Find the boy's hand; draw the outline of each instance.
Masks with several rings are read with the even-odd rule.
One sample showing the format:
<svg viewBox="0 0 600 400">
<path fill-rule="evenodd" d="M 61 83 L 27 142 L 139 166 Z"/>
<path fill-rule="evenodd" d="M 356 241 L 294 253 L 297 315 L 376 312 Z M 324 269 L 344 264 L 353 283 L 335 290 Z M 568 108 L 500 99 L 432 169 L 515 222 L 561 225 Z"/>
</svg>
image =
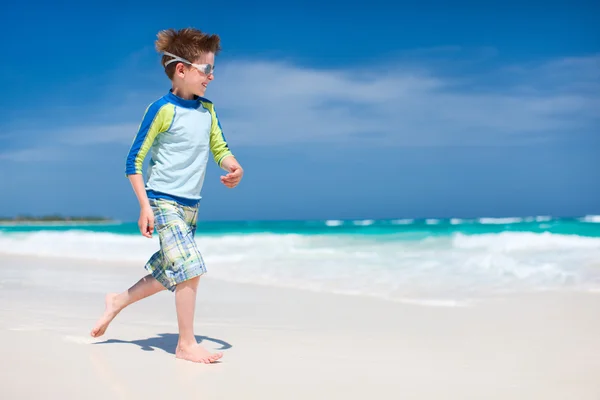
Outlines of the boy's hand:
<svg viewBox="0 0 600 400">
<path fill-rule="evenodd" d="M 243 176 L 243 170 L 241 166 L 237 165 L 232 165 L 230 168 L 230 172 L 226 175 L 220 178 L 222 183 L 229 188 L 233 188 L 238 185 L 241 180 Z"/>
<path fill-rule="evenodd" d="M 143 207 L 140 212 L 140 218 L 138 224 L 141 234 L 146 237 L 151 238 L 153 233 L 154 227 L 154 215 L 152 209 L 148 207 L 149 208 Z"/>
</svg>

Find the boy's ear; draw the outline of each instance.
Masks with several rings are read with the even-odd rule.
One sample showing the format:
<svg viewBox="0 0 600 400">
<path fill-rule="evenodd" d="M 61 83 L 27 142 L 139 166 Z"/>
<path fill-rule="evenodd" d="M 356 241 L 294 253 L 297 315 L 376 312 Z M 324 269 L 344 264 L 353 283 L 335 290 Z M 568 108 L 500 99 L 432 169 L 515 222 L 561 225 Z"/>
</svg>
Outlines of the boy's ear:
<svg viewBox="0 0 600 400">
<path fill-rule="evenodd" d="M 175 68 L 175 73 L 181 76 L 183 76 L 185 72 L 186 69 L 183 63 L 179 62 L 177 62 Z"/>
</svg>

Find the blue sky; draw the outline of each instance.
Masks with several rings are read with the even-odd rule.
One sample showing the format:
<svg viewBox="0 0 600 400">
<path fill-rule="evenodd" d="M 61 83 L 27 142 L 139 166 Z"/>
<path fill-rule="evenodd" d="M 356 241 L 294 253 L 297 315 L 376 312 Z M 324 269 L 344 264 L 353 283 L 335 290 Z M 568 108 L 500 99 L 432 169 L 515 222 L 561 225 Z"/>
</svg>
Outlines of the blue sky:
<svg viewBox="0 0 600 400">
<path fill-rule="evenodd" d="M 600 214 L 600 33 L 600 7 L 591 1 L 557 2 L 523 5 L 518 2 L 395 2 L 290 2 L 283 6 L 273 2 L 181 2 L 173 3 L 146 1 L 142 6 L 119 2 L 92 4 L 14 2 L 3 8 L 4 61 L 0 67 L 2 117 L 0 121 L 0 206 L 2 215 L 30 214 L 101 215 L 124 220 L 137 220 L 137 202 L 124 173 L 125 156 L 146 106 L 170 89 L 153 46 L 158 30 L 190 26 L 221 35 L 223 51 L 217 58 L 216 78 L 205 95 L 216 103 L 227 140 L 247 172 L 242 184 L 232 191 L 219 184 L 220 170 L 211 162 L 203 190 L 202 218 L 208 220 L 247 219 L 451 217 Z"/>
</svg>

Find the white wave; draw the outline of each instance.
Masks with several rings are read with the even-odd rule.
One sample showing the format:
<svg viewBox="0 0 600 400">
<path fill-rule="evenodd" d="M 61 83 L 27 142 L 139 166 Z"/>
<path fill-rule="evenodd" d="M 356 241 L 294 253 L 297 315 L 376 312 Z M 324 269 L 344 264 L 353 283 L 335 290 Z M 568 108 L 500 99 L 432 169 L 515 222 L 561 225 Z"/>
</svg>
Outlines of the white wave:
<svg viewBox="0 0 600 400">
<path fill-rule="evenodd" d="M 366 219 L 368 220 L 357 220 L 353 221 L 354 226 L 355 225 L 362 226 L 367 226 L 371 225 L 375 223 L 375 221 L 371 219 Z"/>
<path fill-rule="evenodd" d="M 510 217 L 508 218 L 479 218 L 478 221 L 481 224 L 506 224 L 519 223 L 523 221 L 523 218 L 515 217 Z"/>
<path fill-rule="evenodd" d="M 149 252 L 156 251 L 159 247 L 158 236 L 150 239 L 139 236 L 71 230 L 62 232 L 56 231 L 39 231 L 28 233 L 15 233 L 9 234 L 0 232 L 0 253 L 23 255 L 31 255 L 47 257 L 63 257 L 89 259 L 108 261 L 139 261 Z"/>
<path fill-rule="evenodd" d="M 431 225 L 435 225 L 441 223 L 441 220 L 437 219 L 427 219 L 425 220 L 426 224 Z"/>
<path fill-rule="evenodd" d="M 423 304 L 448 306 L 482 293 L 565 288 L 589 290 L 600 286 L 600 238 L 584 237 L 546 233 L 514 232 L 503 232 L 495 234 L 466 235 L 462 234 L 408 241 L 394 240 L 389 237 L 379 238 L 366 235 L 339 235 L 254 234 L 215 236 L 199 236 L 196 240 L 205 259 L 210 276 L 219 279 L 338 293 L 373 296 L 398 301 L 420 300 Z M 0 233 L 0 253 L 102 260 L 109 262 L 135 262 L 141 267 L 159 247 L 158 238 L 147 239 L 139 235 L 122 235 L 81 231 L 40 231 L 29 233 Z"/>
<path fill-rule="evenodd" d="M 567 235 L 553 234 L 549 232 L 538 233 L 526 232 L 502 232 L 495 234 L 465 235 L 458 232 L 454 237 L 453 242 L 453 246 L 460 249 L 480 249 L 490 251 L 548 251 L 564 249 L 600 249 L 600 238 L 590 237 L 584 237 L 573 235 Z"/>
<path fill-rule="evenodd" d="M 325 224 L 328 226 L 339 226 L 343 225 L 343 221 L 339 220 L 326 220 Z"/>
<path fill-rule="evenodd" d="M 550 216 L 530 216 L 522 219 L 522 221 L 526 222 L 547 222 L 552 220 L 554 218 Z M 520 222 L 522 222 L 521 221 L 517 221 Z"/>
<path fill-rule="evenodd" d="M 476 220 L 470 219 L 452 218 L 450 220 L 450 224 L 453 225 L 474 224 L 473 223 L 477 221 Z"/>
<path fill-rule="evenodd" d="M 580 219 L 580 221 L 590 223 L 600 223 L 600 215 L 588 215 Z"/>
<path fill-rule="evenodd" d="M 391 223 L 395 225 L 409 225 L 414 223 L 414 220 L 412 219 L 395 219 L 397 220 L 392 220 Z"/>
</svg>

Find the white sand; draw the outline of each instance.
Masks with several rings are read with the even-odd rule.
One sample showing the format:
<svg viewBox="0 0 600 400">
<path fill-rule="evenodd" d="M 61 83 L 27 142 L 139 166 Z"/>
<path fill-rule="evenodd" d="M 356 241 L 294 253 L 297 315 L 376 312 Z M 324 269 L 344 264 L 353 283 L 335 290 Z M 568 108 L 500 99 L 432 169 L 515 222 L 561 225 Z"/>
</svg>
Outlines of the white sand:
<svg viewBox="0 0 600 400">
<path fill-rule="evenodd" d="M 177 331 L 173 294 L 164 292 L 133 305 L 119 315 L 102 338 L 92 339 L 88 332 L 103 310 L 103 293 L 108 290 L 123 290 L 143 275 L 143 269 L 139 266 L 0 255 L 0 399 L 8 399 L 325 399 L 455 399 L 600 400 L 600 293 L 547 293 L 490 300 L 467 307 L 432 307 L 388 302 L 366 298 L 222 282 L 206 276 L 201 280 L 196 317 L 196 333 L 207 348 L 225 352 L 220 363 L 211 365 L 195 364 L 174 358 Z"/>
</svg>

